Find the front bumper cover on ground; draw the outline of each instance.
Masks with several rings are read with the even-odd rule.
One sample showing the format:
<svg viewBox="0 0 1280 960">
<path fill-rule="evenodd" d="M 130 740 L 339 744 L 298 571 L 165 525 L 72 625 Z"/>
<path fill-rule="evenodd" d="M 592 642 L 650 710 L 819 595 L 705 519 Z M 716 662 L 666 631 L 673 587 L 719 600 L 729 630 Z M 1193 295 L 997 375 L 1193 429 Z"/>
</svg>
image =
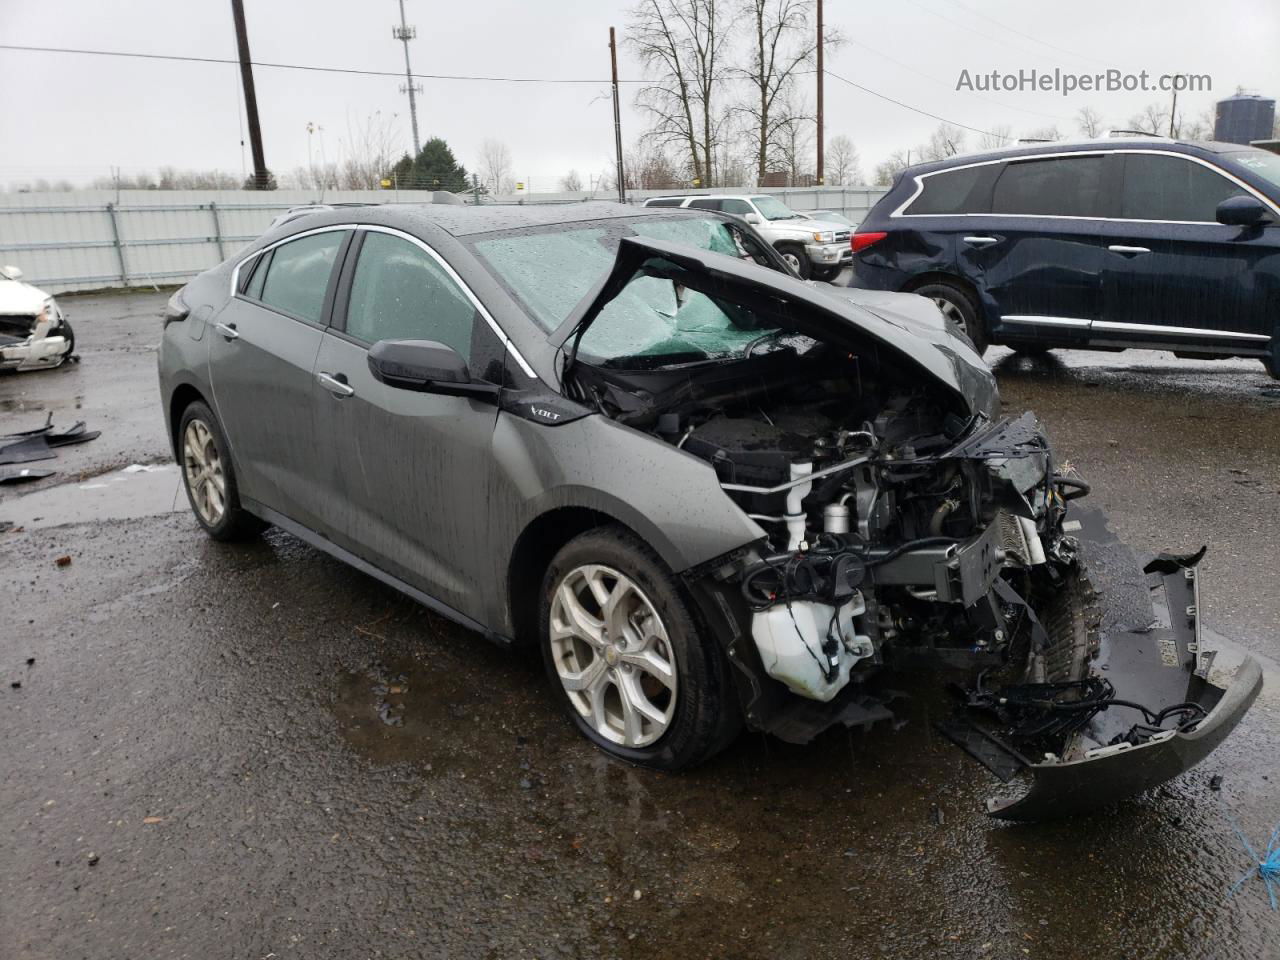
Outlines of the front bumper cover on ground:
<svg viewBox="0 0 1280 960">
<path fill-rule="evenodd" d="M 1205 758 L 1236 727 L 1262 689 L 1262 670 L 1256 661 L 1246 656 L 1231 680 L 1221 681 L 1213 672 L 1214 652 L 1203 648 L 1200 627 L 1198 555 L 1181 561 L 1170 557 L 1142 568 L 1131 551 L 1113 536 L 1099 510 L 1080 509 L 1074 515 L 1083 522 L 1077 538 L 1101 607 L 1101 628 L 1096 656 L 1086 664 L 1088 675 L 1107 680 L 1116 699 L 1160 709 L 1181 704 L 1197 704 L 1206 714 L 1192 727 L 1154 732 L 1134 724 L 1143 718 L 1121 703 L 1097 713 L 1059 756 L 1029 757 L 1019 747 L 1016 731 L 998 730 L 971 716 L 969 738 L 946 733 L 1004 780 L 1030 783 L 1022 795 L 989 799 L 986 812 L 997 818 L 1019 821 L 1041 820 L 1081 813 L 1139 794 L 1182 773 Z"/>
</svg>

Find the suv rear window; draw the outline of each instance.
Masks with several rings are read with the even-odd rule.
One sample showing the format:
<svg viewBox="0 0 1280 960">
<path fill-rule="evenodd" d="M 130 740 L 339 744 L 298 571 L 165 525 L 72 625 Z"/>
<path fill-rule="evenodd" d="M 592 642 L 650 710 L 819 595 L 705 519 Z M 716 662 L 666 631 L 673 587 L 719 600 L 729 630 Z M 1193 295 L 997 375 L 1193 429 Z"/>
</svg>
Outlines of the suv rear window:
<svg viewBox="0 0 1280 960">
<path fill-rule="evenodd" d="M 720 210 L 722 202 L 715 199 L 700 198 L 692 200 L 688 205 L 688 208 L 714 210 Z"/>
<path fill-rule="evenodd" d="M 1216 209 L 1219 203 L 1232 196 L 1244 194 L 1244 190 L 1218 173 L 1200 164 L 1179 156 L 1146 154 L 1131 154 L 1126 156 L 1121 209 L 1121 217 L 1125 219 L 1167 221 L 1216 222 Z"/>
<path fill-rule="evenodd" d="M 652 207 L 676 207 L 680 206 L 684 198 L 660 198 L 650 200 L 645 203 L 645 206 Z"/>
<path fill-rule="evenodd" d="M 905 211 L 908 215 L 941 215 L 985 212 L 987 205 L 985 197 L 989 195 L 989 190 L 983 188 L 994 174 L 993 165 L 983 165 L 944 171 L 922 177 L 922 192 Z"/>
<path fill-rule="evenodd" d="M 1006 214 L 1074 217 L 1100 217 L 1105 215 L 1102 207 L 1103 157 L 1098 155 L 1064 157 L 1042 160 L 1021 160 L 1008 163 L 995 185 L 991 208 L 992 214 Z"/>
</svg>

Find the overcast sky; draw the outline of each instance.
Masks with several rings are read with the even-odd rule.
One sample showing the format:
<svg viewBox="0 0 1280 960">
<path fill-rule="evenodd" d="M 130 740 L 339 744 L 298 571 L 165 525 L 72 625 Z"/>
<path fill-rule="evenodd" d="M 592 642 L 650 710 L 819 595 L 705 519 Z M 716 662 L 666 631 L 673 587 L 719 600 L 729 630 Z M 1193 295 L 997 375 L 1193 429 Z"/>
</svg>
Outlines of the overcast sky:
<svg viewBox="0 0 1280 960">
<path fill-rule="evenodd" d="M 913 106 L 980 129 L 1007 124 L 1018 134 L 1052 123 L 1075 135 L 1074 113 L 1089 104 L 1117 127 L 1161 93 L 974 93 L 955 90 L 959 72 L 1039 70 L 1183 72 L 1212 75 L 1213 93 L 1182 96 L 1189 116 L 1238 88 L 1280 96 L 1280 4 L 1275 0 L 1075 0 L 1049 3 L 1030 0 L 826 0 L 827 22 L 850 41 L 829 55 L 827 69 Z M 241 172 L 240 81 L 236 67 L 0 50 L 0 184 L 41 177 L 84 183 L 116 166 L 133 173 L 165 165 Z M 613 24 L 625 38 L 629 3 L 622 0 L 449 0 L 406 0 L 408 20 L 419 29 L 411 48 L 415 72 L 558 78 L 608 78 L 607 30 Z M 519 177 L 547 190 L 571 167 L 587 178 L 611 164 L 613 133 L 607 84 L 528 84 L 427 80 L 418 108 L 423 136 L 443 135 L 463 163 L 473 169 L 482 140 L 493 137 L 509 145 Z M 236 48 L 229 0 L 133 0 L 118 4 L 92 0 L 0 0 L 0 43 L 234 58 Z M 244 0 L 254 60 L 381 70 L 403 69 L 402 47 L 390 35 L 399 12 L 395 0 Z M 407 103 L 394 78 L 329 75 L 263 68 L 255 72 L 268 166 L 280 173 L 308 163 L 308 121 L 322 126 L 327 159 L 338 160 L 350 123 L 375 111 L 395 115 L 406 147 L 410 145 Z M 828 136 L 847 134 L 861 151 L 864 172 L 890 152 L 923 142 L 938 122 L 828 79 L 826 105 Z M 624 137 L 630 143 L 644 127 L 624 86 Z M 639 76 L 624 45 L 620 72 L 625 79 Z"/>
</svg>

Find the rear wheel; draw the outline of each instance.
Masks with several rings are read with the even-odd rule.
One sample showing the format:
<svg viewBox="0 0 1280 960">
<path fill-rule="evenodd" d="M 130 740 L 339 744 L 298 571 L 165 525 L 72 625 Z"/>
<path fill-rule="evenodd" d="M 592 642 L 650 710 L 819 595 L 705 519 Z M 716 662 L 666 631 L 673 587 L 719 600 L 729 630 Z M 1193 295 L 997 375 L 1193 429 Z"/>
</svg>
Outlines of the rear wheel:
<svg viewBox="0 0 1280 960">
<path fill-rule="evenodd" d="M 812 266 L 803 247 L 797 244 L 781 244 L 777 249 L 782 258 L 794 269 L 801 279 L 808 280 L 812 273 Z"/>
<path fill-rule="evenodd" d="M 211 538 L 222 541 L 234 541 L 248 539 L 260 534 L 267 524 L 243 509 L 240 504 L 236 479 L 226 439 L 216 418 L 206 404 L 197 400 L 184 409 L 179 428 L 179 452 L 184 484 L 195 517 Z"/>
<path fill-rule="evenodd" d="M 578 730 L 603 751 L 627 761 L 666 770 L 679 770 L 707 759 L 727 742 L 726 731 L 736 732 L 736 711 L 724 658 L 712 639 L 704 638 L 672 575 L 649 548 L 624 529 L 603 527 L 573 539 L 554 557 L 544 580 L 540 608 L 541 643 L 546 669 L 563 707 Z"/>
<path fill-rule="evenodd" d="M 976 303 L 967 292 L 952 284 L 939 281 L 926 284 L 911 291 L 931 299 L 938 306 L 950 328 L 966 337 L 980 356 L 984 354 L 989 344 L 987 333 Z"/>
</svg>

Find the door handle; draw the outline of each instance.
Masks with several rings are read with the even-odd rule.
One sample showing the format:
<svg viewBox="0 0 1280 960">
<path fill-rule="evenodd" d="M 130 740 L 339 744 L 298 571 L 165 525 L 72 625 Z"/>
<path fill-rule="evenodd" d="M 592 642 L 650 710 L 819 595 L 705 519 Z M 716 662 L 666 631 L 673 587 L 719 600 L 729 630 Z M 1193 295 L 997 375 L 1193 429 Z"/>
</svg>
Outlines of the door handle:
<svg viewBox="0 0 1280 960">
<path fill-rule="evenodd" d="M 347 383 L 344 374 L 331 375 L 321 371 L 316 377 L 317 381 L 327 390 L 336 397 L 341 399 L 354 395 L 355 389 Z"/>
<path fill-rule="evenodd" d="M 1108 246 L 1109 251 L 1127 255 L 1136 255 L 1147 254 L 1151 252 L 1149 248 L 1135 246 L 1115 245 Z"/>
<path fill-rule="evenodd" d="M 215 328 L 220 335 L 224 337 L 228 342 L 237 339 L 240 335 L 237 331 L 234 323 L 228 324 L 219 322 L 215 324 Z"/>
<path fill-rule="evenodd" d="M 999 242 L 999 238 L 988 236 L 964 236 L 963 241 L 974 246 L 983 247 L 988 246 Z"/>
</svg>

